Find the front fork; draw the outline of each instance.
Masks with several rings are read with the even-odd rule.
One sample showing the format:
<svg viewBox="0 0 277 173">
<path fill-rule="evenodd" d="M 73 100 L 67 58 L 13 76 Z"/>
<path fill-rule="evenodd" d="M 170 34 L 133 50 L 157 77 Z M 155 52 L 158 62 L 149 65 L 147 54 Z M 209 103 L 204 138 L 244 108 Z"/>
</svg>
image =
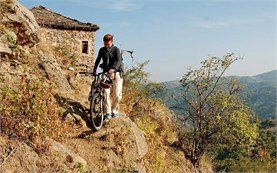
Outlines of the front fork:
<svg viewBox="0 0 277 173">
<path fill-rule="evenodd" d="M 95 89 L 95 84 L 97 80 L 95 78 L 92 82 L 91 87 L 88 98 L 88 101 L 91 101 L 94 91 L 95 93 L 96 87 Z"/>
</svg>

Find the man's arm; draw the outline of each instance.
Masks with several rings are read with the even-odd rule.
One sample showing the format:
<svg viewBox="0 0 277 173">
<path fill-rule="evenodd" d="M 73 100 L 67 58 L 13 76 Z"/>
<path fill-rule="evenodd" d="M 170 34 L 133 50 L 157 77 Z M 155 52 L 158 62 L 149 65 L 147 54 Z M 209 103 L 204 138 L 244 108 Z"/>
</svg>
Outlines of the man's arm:
<svg viewBox="0 0 277 173">
<path fill-rule="evenodd" d="M 101 48 L 98 53 L 97 59 L 96 60 L 94 66 L 93 72 L 96 73 L 97 69 L 98 66 L 102 57 L 101 54 Z"/>
<path fill-rule="evenodd" d="M 119 48 L 116 48 L 116 51 L 115 62 L 111 68 L 111 69 L 118 70 L 122 62 L 121 54 Z"/>
</svg>

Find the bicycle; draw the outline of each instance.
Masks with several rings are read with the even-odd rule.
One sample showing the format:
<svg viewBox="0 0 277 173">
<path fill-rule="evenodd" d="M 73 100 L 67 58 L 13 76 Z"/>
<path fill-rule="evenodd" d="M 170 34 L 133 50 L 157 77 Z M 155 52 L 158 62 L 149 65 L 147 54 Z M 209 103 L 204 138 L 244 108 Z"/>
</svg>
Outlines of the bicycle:
<svg viewBox="0 0 277 173">
<path fill-rule="evenodd" d="M 94 130 L 98 131 L 102 128 L 104 119 L 104 107 L 103 109 L 104 95 L 103 90 L 112 87 L 112 81 L 108 72 L 103 72 L 96 74 L 95 74 L 87 69 L 86 68 L 86 72 L 79 72 L 79 74 L 84 74 L 87 76 L 91 75 L 94 76 L 94 80 L 92 81 L 91 88 L 88 99 L 90 102 L 90 107 L 89 112 L 90 116 L 89 118 L 91 123 Z M 121 58 L 124 52 L 125 52 L 129 53 L 132 59 L 132 65 L 134 61 L 134 59 L 133 55 L 134 51 L 126 50 L 121 50 Z M 100 67 L 101 69 L 101 64 Z"/>
<path fill-rule="evenodd" d="M 111 87 L 112 85 L 112 80 L 111 80 L 109 75 L 107 72 L 103 72 L 95 74 L 92 72 L 87 71 L 85 72 L 79 72 L 79 74 L 84 74 L 87 76 L 91 75 L 95 77 L 94 78 L 92 82 L 91 87 L 88 98 L 89 102 L 90 100 L 89 119 L 94 130 L 98 131 L 102 128 L 104 119 L 104 110 L 103 106 L 104 100 L 104 92 L 103 94 L 104 89 L 107 89 Z"/>
</svg>

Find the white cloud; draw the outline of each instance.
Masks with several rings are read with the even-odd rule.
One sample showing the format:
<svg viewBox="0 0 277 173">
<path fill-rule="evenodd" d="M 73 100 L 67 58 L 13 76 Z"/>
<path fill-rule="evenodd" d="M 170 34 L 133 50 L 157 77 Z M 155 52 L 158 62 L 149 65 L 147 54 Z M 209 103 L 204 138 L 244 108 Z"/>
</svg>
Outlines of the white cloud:
<svg viewBox="0 0 277 173">
<path fill-rule="evenodd" d="M 194 26 L 206 29 L 219 29 L 226 28 L 243 26 L 266 21 L 270 19 L 274 19 L 274 17 L 270 16 L 256 16 L 255 18 L 253 17 L 254 18 L 231 19 L 227 19 L 223 20 L 223 19 L 218 20 L 212 19 L 206 18 L 208 19 L 202 19 L 194 20 Z"/>
<path fill-rule="evenodd" d="M 133 11 L 141 8 L 141 5 L 138 4 L 133 1 L 121 0 L 116 0 L 118 1 L 112 0 L 114 1 L 108 1 L 108 2 L 106 1 L 102 3 L 99 3 L 98 6 L 102 8 L 110 9 L 116 11 Z"/>
<path fill-rule="evenodd" d="M 132 11 L 138 9 L 139 7 L 138 5 L 129 1 L 118 1 L 114 2 L 108 5 L 108 8 L 119 11 Z"/>
</svg>

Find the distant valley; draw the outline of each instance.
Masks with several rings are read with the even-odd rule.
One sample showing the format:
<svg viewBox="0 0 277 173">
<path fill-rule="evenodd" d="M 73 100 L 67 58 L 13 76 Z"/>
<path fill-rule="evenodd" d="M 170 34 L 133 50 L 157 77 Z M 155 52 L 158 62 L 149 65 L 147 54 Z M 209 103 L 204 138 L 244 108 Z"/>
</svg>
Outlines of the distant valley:
<svg viewBox="0 0 277 173">
<path fill-rule="evenodd" d="M 232 77 L 238 80 L 239 83 L 243 85 L 243 88 L 240 97 L 245 101 L 247 105 L 251 107 L 253 111 L 255 111 L 258 116 L 262 118 L 271 117 L 276 117 L 276 103 L 277 91 L 276 93 L 277 87 L 276 88 L 277 80 L 276 82 L 277 74 L 277 69 L 269 72 L 264 73 L 254 76 L 230 76 L 226 78 Z M 164 82 L 162 84 L 165 88 L 165 92 L 157 96 L 163 99 L 168 107 L 176 113 L 180 114 L 183 110 L 179 108 L 183 108 L 186 106 L 180 95 L 182 92 L 182 87 L 178 79 L 174 81 Z"/>
</svg>

